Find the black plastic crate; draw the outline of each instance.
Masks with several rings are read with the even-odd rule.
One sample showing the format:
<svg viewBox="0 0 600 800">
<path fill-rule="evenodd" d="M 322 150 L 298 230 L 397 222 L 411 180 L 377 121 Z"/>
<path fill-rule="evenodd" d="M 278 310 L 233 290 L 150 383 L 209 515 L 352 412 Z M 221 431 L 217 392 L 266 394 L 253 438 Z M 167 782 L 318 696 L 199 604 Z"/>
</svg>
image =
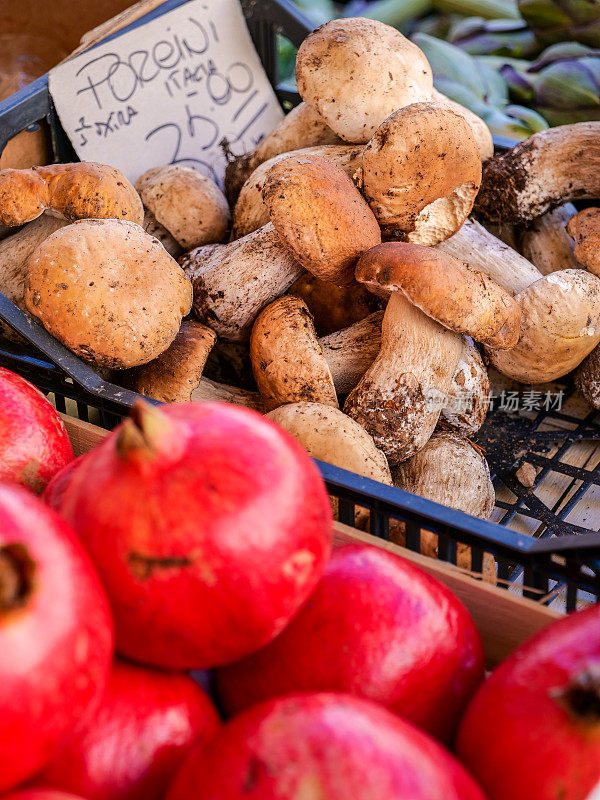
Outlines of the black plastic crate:
<svg viewBox="0 0 600 800">
<path fill-rule="evenodd" d="M 600 486 L 600 466 L 572 464 L 571 452 L 583 443 L 598 443 L 600 465 L 600 416 L 594 412 L 580 415 L 554 410 L 518 417 L 493 410 L 475 440 L 486 452 L 497 491 L 496 522 L 485 521 L 321 462 L 317 462 L 331 494 L 339 499 L 339 521 L 353 525 L 356 507 L 368 509 L 370 532 L 384 539 L 389 538 L 391 520 L 403 522 L 407 548 L 419 551 L 422 529 L 438 534 L 438 557 L 456 564 L 456 545 L 461 542 L 472 548 L 472 571 L 481 572 L 484 553 L 492 553 L 498 564 L 498 584 L 547 604 L 560 594 L 569 610 L 600 599 L 600 536 L 597 531 L 569 520 Z M 58 409 L 107 428 L 115 426 L 139 395 L 105 381 L 0 293 L 0 317 L 29 342 L 29 347 L 18 346 L 0 335 L 0 364 L 28 378 L 53 399 Z M 281 102 L 289 107 L 300 101 L 297 93 L 278 85 L 276 40 L 281 34 L 298 47 L 311 26 L 288 0 L 240 0 L 254 43 Z M 0 104 L 0 153 L 12 136 L 45 120 L 50 127 L 55 161 L 72 161 L 76 157 L 55 113 L 44 76 Z M 182 4 L 185 0 L 168 0 L 163 5 L 112 36 L 116 36 Z M 538 469 L 533 488 L 525 488 L 514 475 L 524 461 Z M 559 475 L 561 489 L 552 502 L 544 502 L 544 483 L 552 475 Z M 498 140 L 497 147 L 510 146 L 511 142 Z M 566 388 L 565 398 L 572 397 L 572 388 Z M 525 531 L 511 529 L 518 522 Z"/>
</svg>

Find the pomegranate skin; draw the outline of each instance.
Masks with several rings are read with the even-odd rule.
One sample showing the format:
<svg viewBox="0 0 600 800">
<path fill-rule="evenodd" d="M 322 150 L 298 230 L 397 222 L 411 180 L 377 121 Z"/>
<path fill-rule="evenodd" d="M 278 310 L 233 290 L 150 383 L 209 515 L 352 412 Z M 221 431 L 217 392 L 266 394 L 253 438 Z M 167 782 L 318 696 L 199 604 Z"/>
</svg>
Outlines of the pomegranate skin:
<svg viewBox="0 0 600 800">
<path fill-rule="evenodd" d="M 218 674 L 219 690 L 225 708 L 232 714 L 268 697 L 302 691 L 336 691 L 363 696 L 380 703 L 441 740 L 450 741 L 466 704 L 484 676 L 483 648 L 480 637 L 466 609 L 445 587 L 407 561 L 391 553 L 370 546 L 348 545 L 334 552 L 322 578 L 310 598 L 285 630 L 265 648 L 242 661 L 222 669 Z"/>
<path fill-rule="evenodd" d="M 166 673 L 117 661 L 114 665 L 101 704 L 83 727 L 65 741 L 47 770 L 40 777 L 40 783 L 87 797 L 91 800 L 160 800 L 189 751 L 195 744 L 208 741 L 219 729 L 219 718 L 213 705 L 201 688 L 187 675 Z"/>
<path fill-rule="evenodd" d="M 5 791 L 33 776 L 51 760 L 61 739 L 92 711 L 105 689 L 113 653 L 113 634 L 107 599 L 86 554 L 69 526 L 23 487 L 0 483 L 0 720 L 0 791 Z"/>
<path fill-rule="evenodd" d="M 87 453 L 84 453 L 71 461 L 56 474 L 47 485 L 43 493 L 43 500 L 49 507 L 60 513 L 65 492 L 75 472 L 81 464 Z"/>
<path fill-rule="evenodd" d="M 193 752 L 183 766 L 167 796 L 168 800 L 279 800 L 284 798 L 344 800 L 484 800 L 482 793 L 457 760 L 427 735 L 382 707 L 363 699 L 341 694 L 319 693 L 294 695 L 271 700 L 247 710 L 227 724 L 207 746 Z"/>
<path fill-rule="evenodd" d="M 2 800 L 84 800 L 81 797 L 68 793 L 44 787 L 33 787 L 21 790 L 2 797 Z"/>
<path fill-rule="evenodd" d="M 40 391 L 28 381 L 0 366 L 0 480 L 13 481 L 29 487 L 36 493 L 40 493 L 55 474 L 73 459 L 73 450 L 64 425 L 57 411 Z"/>
<path fill-rule="evenodd" d="M 468 708 L 461 724 L 457 741 L 457 754 L 479 779 L 490 800 L 590 800 L 597 797 L 600 785 L 600 605 L 560 619 L 525 643 L 497 668 L 476 694 Z"/>
<path fill-rule="evenodd" d="M 110 599 L 115 619 L 117 649 L 131 660 L 170 669 L 204 669 L 235 661 L 260 648 L 280 632 L 315 587 L 330 553 L 332 530 L 329 500 L 317 467 L 292 437 L 255 412 L 228 404 L 190 403 L 158 407 L 139 402 L 128 419 L 88 455 L 72 479 L 63 499 L 62 513 L 79 534 L 97 568 Z"/>
</svg>

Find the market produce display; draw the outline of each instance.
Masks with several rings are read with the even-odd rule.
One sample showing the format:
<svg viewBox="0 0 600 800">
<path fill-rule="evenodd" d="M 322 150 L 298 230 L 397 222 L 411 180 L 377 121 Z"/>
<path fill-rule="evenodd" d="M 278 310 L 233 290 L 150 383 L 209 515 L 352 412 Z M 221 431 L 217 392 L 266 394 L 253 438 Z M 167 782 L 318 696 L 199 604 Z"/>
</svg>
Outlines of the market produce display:
<svg viewBox="0 0 600 800">
<path fill-rule="evenodd" d="M 311 456 L 353 472 L 355 482 L 379 481 L 488 520 L 496 500 L 485 453 L 470 440 L 485 422 L 493 380 L 548 383 L 571 373 L 589 403 L 600 408 L 600 267 L 596 259 L 599 209 L 571 205 L 599 195 L 600 122 L 582 121 L 539 131 L 504 154 L 494 154 L 489 121 L 535 119 L 535 113 L 485 101 L 479 106 L 437 79 L 437 66 L 456 47 L 468 60 L 501 47 L 520 58 L 565 35 L 593 39 L 595 8 L 551 16 L 561 4 L 472 0 L 438 0 L 451 43 L 435 39 L 430 3 L 414 3 L 406 20 L 430 14 L 411 39 L 367 14 L 327 22 L 308 36 L 298 51 L 296 78 L 302 102 L 251 152 L 230 161 L 224 188 L 181 163 L 152 167 L 133 185 L 110 165 L 79 163 L 0 171 L 0 225 L 20 229 L 0 241 L 0 290 L 103 377 L 142 394 L 128 416 L 90 448 L 94 430 L 80 421 L 79 434 L 29 382 L 0 368 L 0 796 L 6 800 L 515 800 L 595 800 L 600 784 L 600 632 L 598 606 L 561 619 L 524 642 L 555 614 L 522 621 L 518 649 L 498 666 L 492 637 L 504 635 L 496 562 L 473 537 L 457 543 L 456 568 L 431 561 L 447 546 L 442 525 L 424 531 L 407 516 L 388 519 L 385 543 L 373 536 L 377 511 L 354 507 L 354 530 L 333 521 L 348 500 L 332 498 Z M 487 21 L 458 24 L 453 15 L 479 4 Z M 477 555 L 479 582 L 465 575 Z M 421 554 L 402 548 L 416 534 Z M 495 23 L 503 5 L 511 24 Z"/>
</svg>

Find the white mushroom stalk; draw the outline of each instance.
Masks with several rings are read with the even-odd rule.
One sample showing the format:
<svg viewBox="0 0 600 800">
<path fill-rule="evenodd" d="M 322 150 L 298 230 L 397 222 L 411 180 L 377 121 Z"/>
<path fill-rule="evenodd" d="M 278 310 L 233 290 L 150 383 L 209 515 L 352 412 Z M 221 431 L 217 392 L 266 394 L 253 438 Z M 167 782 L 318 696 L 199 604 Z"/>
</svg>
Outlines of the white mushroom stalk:
<svg viewBox="0 0 600 800">
<path fill-rule="evenodd" d="M 440 422 L 444 422 L 465 436 L 471 436 L 479 430 L 483 424 L 489 409 L 490 387 L 489 377 L 478 348 L 470 337 L 463 337 L 463 347 L 459 362 L 447 396 L 444 401 L 444 406 L 441 411 Z"/>
<path fill-rule="evenodd" d="M 482 185 L 476 201 L 476 211 L 481 217 L 494 222 L 522 223 L 531 221 L 559 205 L 571 200 L 600 197 L 600 122 L 592 121 L 557 127 L 535 134 L 505 153 L 491 158 L 484 166 Z"/>
<path fill-rule="evenodd" d="M 490 347 L 486 348 L 492 364 L 501 372 L 512 379 L 526 383 L 539 383 L 555 380 L 573 370 L 600 342 L 600 280 L 594 275 L 582 269 L 560 270 L 544 276 L 526 259 L 498 240 L 476 222 L 469 221 L 450 239 L 438 245 L 437 249 L 464 260 L 491 277 L 513 295 L 521 310 L 521 334 L 518 344 L 508 352 L 501 352 Z"/>
<path fill-rule="evenodd" d="M 542 215 L 525 228 L 516 232 L 518 248 L 522 255 L 532 263 L 544 275 L 563 269 L 569 269 L 581 267 L 574 254 L 574 243 L 567 231 L 567 225 L 572 217 L 578 212 L 570 202 Z"/>
</svg>

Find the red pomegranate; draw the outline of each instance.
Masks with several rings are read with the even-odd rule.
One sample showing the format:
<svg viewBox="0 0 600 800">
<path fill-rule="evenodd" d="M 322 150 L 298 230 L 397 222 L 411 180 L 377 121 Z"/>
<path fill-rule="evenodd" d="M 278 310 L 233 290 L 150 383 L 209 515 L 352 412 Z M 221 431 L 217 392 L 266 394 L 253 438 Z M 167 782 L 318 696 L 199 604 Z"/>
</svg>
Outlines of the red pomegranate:
<svg viewBox="0 0 600 800">
<path fill-rule="evenodd" d="M 105 688 L 112 658 L 113 638 L 107 599 L 86 554 L 67 524 L 28 491 L 14 485 L 0 484 L 0 720 L 0 791 L 6 791 L 41 770 L 51 759 L 59 742 L 96 704 Z"/>
<path fill-rule="evenodd" d="M 82 798 L 71 794 L 44 787 L 34 788 L 28 788 L 3 796 L 1 800 L 82 800 Z"/>
<path fill-rule="evenodd" d="M 39 779 L 42 784 L 79 794 L 93 800 L 161 800 L 177 770 L 194 744 L 209 741 L 219 728 L 218 714 L 201 688 L 187 675 L 166 673 L 117 661 L 114 666 L 101 704 L 83 727 L 66 740 L 49 767 Z"/>
<path fill-rule="evenodd" d="M 596 800 L 600 795 L 600 605 L 564 618 L 545 629 L 520 647 L 496 669 L 475 695 L 460 726 L 457 742 L 457 753 L 479 779 L 490 800 Z"/>
<path fill-rule="evenodd" d="M 250 709 L 228 723 L 206 747 L 195 750 L 186 761 L 167 796 L 167 800 L 279 800 L 295 798 L 299 800 L 396 800 L 484 800 L 482 793 L 461 765 L 433 739 L 385 709 L 366 700 L 346 695 L 322 693 L 294 695 L 271 700 Z"/>
<path fill-rule="evenodd" d="M 329 555 L 332 532 L 329 499 L 317 469 L 303 449 L 286 433 L 255 412 L 228 404 L 189 403 L 158 408 L 140 401 L 126 421 L 90 454 L 76 471 L 63 499 L 62 512 L 79 534 L 97 568 L 108 593 L 115 617 L 118 651 L 142 663 L 176 669 L 203 669 L 234 661 L 260 648 L 281 631 L 316 585 Z"/>
<path fill-rule="evenodd" d="M 37 388 L 20 376 L 0 367 L 0 480 L 14 481 L 27 486 L 37 493 L 41 492 L 54 475 L 73 459 L 73 450 L 64 425 L 57 411 Z"/>
<path fill-rule="evenodd" d="M 45 503 L 56 511 L 60 512 L 64 495 L 69 484 L 75 472 L 81 464 L 87 453 L 84 453 L 79 456 L 70 462 L 57 473 L 47 485 L 43 494 L 43 499 Z"/>
<path fill-rule="evenodd" d="M 466 609 L 445 587 L 407 561 L 389 552 L 363 545 L 349 545 L 334 552 L 322 578 L 310 598 L 287 628 L 264 649 L 240 662 L 221 669 L 218 676 L 221 695 L 228 712 L 236 712 L 265 698 L 300 691 L 339 691 L 363 696 L 382 704 L 441 739 L 450 740 L 464 707 L 482 679 L 484 671 L 482 644 L 478 633 Z"/>
</svg>

